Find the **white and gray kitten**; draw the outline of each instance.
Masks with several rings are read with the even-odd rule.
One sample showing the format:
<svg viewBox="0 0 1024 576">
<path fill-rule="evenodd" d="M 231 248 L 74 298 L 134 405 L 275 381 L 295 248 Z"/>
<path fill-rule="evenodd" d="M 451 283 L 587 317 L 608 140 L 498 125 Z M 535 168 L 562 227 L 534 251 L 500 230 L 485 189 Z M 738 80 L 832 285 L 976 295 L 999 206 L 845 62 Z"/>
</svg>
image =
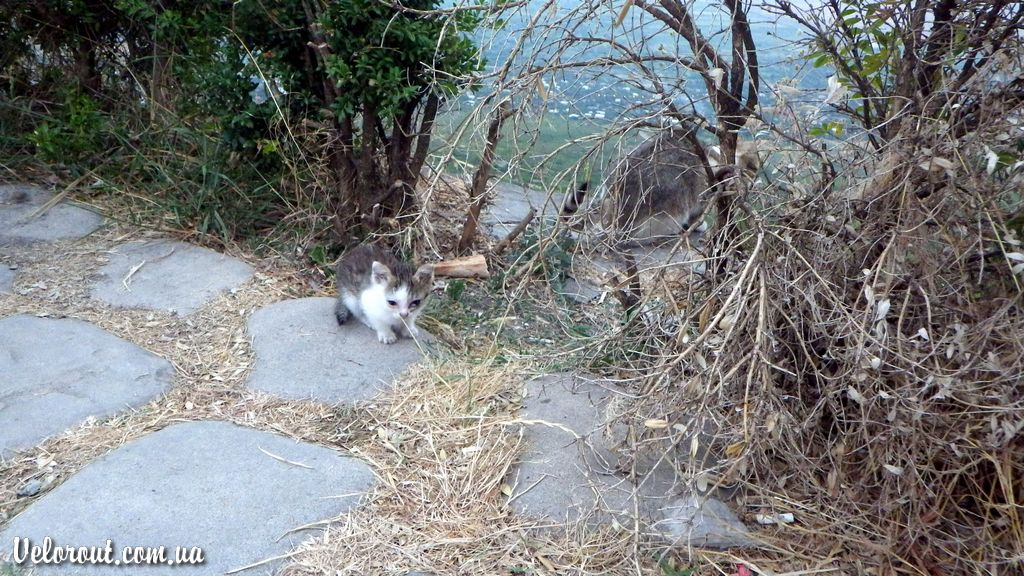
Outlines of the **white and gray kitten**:
<svg viewBox="0 0 1024 576">
<path fill-rule="evenodd" d="M 363 245 L 354 249 L 344 256 L 337 267 L 338 300 L 335 307 L 335 315 L 339 325 L 345 323 L 352 314 L 366 325 L 375 330 L 380 342 L 387 344 L 394 343 L 401 334 L 411 337 L 419 334 L 415 322 L 424 305 L 432 287 L 433 279 L 433 268 L 428 263 L 418 268 L 397 258 L 388 250 L 375 245 Z"/>
</svg>

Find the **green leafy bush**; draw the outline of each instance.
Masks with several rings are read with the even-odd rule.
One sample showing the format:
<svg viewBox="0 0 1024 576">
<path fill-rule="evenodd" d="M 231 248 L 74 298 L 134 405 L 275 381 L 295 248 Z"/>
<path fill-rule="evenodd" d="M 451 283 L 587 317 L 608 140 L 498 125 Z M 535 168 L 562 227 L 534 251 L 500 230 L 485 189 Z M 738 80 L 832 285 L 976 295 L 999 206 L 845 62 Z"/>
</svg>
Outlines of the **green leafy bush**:
<svg viewBox="0 0 1024 576">
<path fill-rule="evenodd" d="M 48 116 L 27 136 L 27 140 L 35 145 L 37 154 L 47 161 L 67 163 L 77 161 L 98 153 L 103 149 L 103 136 L 107 124 L 94 99 L 77 88 L 71 88 L 66 93 L 63 104 L 55 114 Z"/>
</svg>

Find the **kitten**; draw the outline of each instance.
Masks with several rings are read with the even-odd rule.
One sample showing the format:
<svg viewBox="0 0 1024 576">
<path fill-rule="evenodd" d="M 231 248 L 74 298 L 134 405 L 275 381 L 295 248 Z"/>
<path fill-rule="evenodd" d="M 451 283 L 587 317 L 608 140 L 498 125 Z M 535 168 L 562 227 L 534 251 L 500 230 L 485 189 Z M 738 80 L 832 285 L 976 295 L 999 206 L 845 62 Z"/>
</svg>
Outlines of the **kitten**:
<svg viewBox="0 0 1024 576">
<path fill-rule="evenodd" d="M 398 260 L 389 250 L 375 245 L 363 245 L 352 250 L 338 263 L 336 275 L 339 295 L 335 308 L 335 315 L 339 325 L 344 324 L 352 314 L 365 324 L 376 331 L 379 341 L 386 344 L 393 344 L 400 335 L 415 336 L 419 334 L 415 321 L 431 291 L 433 280 L 433 268 L 427 263 L 416 269 L 412 264 Z"/>
</svg>

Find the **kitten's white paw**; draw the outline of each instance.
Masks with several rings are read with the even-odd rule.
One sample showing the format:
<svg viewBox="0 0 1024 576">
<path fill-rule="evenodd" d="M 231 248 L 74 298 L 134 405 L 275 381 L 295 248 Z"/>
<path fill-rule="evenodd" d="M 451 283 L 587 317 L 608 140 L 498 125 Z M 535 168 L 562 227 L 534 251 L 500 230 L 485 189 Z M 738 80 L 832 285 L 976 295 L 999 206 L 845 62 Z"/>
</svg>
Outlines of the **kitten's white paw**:
<svg viewBox="0 0 1024 576">
<path fill-rule="evenodd" d="M 397 341 L 397 337 L 395 333 L 391 331 L 386 332 L 377 332 L 379 342 L 386 344 L 392 344 Z"/>
</svg>

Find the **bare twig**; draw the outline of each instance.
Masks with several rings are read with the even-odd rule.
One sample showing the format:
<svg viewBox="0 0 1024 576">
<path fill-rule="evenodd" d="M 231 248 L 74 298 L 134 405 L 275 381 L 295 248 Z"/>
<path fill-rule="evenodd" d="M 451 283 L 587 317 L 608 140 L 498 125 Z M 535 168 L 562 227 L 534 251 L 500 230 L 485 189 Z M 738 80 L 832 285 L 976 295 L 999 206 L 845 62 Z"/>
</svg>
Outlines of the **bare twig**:
<svg viewBox="0 0 1024 576">
<path fill-rule="evenodd" d="M 536 215 L 536 210 L 531 206 L 526 216 L 518 222 L 514 228 L 494 247 L 491 254 L 498 255 L 503 253 L 527 227 Z"/>
</svg>

